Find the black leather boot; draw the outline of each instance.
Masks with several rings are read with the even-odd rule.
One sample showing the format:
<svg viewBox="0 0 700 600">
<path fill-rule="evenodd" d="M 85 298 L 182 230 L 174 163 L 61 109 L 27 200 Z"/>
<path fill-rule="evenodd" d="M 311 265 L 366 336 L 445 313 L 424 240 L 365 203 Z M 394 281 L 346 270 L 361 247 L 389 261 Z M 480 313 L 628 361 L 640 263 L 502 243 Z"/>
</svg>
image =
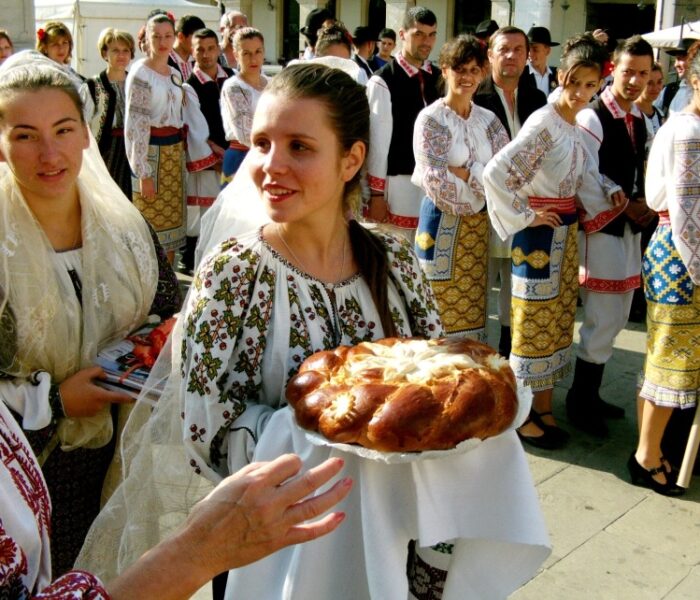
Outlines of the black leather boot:
<svg viewBox="0 0 700 600">
<path fill-rule="evenodd" d="M 511 350 L 511 327 L 501 326 L 501 330 L 499 342 L 498 347 L 498 351 L 500 355 L 507 359 L 509 358 Z"/>
<path fill-rule="evenodd" d="M 192 236 L 187 236 L 185 248 L 182 250 L 181 259 L 181 268 L 188 274 L 193 274 L 194 268 L 194 262 L 195 250 L 198 239 L 198 237 Z"/>
<path fill-rule="evenodd" d="M 608 436 L 608 429 L 603 417 L 601 400 L 599 399 L 598 392 L 603 375 L 604 365 L 599 365 L 577 358 L 575 369 L 574 380 L 566 398 L 567 417 L 570 423 L 575 427 L 598 438 L 604 438 Z"/>
</svg>

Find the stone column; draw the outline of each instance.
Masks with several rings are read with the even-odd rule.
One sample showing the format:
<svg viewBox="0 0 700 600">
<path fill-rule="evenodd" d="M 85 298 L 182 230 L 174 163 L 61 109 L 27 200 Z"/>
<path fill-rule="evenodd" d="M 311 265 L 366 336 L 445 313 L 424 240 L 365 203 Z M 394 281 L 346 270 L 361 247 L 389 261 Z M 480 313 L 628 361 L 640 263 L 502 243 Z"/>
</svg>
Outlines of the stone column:
<svg viewBox="0 0 700 600">
<path fill-rule="evenodd" d="M 402 26 L 403 17 L 406 10 L 411 7 L 416 6 L 416 0 L 386 0 L 386 27 L 394 30 L 397 34 L 397 46 L 396 51 L 401 52 L 402 42 L 398 35 L 399 34 L 399 30 Z"/>
<path fill-rule="evenodd" d="M 509 0 L 493 0 L 491 8 L 491 19 L 495 20 L 501 28 L 502 27 L 511 24 L 511 4 L 515 2 L 515 0 L 507 1 Z"/>
<path fill-rule="evenodd" d="M 2 27 L 8 31 L 12 40 L 15 51 L 31 48 L 34 48 L 35 42 L 35 15 L 33 2 L 30 0 L 0 0 L 0 13 L 2 16 Z"/>
</svg>

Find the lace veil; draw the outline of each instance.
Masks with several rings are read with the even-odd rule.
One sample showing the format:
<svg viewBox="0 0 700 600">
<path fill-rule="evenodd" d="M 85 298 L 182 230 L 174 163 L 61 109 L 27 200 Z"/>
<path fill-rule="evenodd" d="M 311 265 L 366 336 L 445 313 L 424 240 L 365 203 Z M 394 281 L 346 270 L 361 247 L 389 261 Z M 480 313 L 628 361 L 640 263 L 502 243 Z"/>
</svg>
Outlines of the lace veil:
<svg viewBox="0 0 700 600">
<path fill-rule="evenodd" d="M 84 153 L 78 184 L 82 214 L 82 306 L 75 293 L 70 277 L 54 268 L 52 245 L 27 205 L 8 163 L 0 163 L 0 276 L 0 318 L 8 339 L 4 341 L 2 372 L 23 379 L 39 369 L 50 373 L 53 381 L 60 382 L 80 369 L 93 365 L 98 350 L 111 341 L 119 339 L 144 322 L 154 297 L 158 279 L 158 266 L 150 232 L 142 216 L 124 196 L 107 171 L 94 139 L 90 135 L 90 146 Z M 64 418 L 59 422 L 58 435 L 63 448 L 103 446 L 112 438 L 112 423 L 108 410 L 93 418 Z M 32 51 L 16 54 L 0 67 L 0 82 L 22 70 L 32 73 L 43 70 L 65 73 L 49 59 Z"/>
<path fill-rule="evenodd" d="M 193 505 L 214 488 L 212 482 L 196 474 L 189 464 L 183 443 L 181 351 L 183 335 L 182 319 L 178 318 L 171 337 L 151 371 L 149 378 L 123 430 L 119 456 L 123 479 L 103 508 L 89 532 L 76 565 L 108 581 L 122 572 L 145 552 L 171 533 L 184 521 Z M 250 175 L 247 158 L 242 164 L 234 179 L 219 196 L 215 204 L 204 217 L 198 250 L 199 258 L 227 239 L 255 229 L 269 221 Z M 183 306 L 188 305 L 189 295 Z"/>
</svg>

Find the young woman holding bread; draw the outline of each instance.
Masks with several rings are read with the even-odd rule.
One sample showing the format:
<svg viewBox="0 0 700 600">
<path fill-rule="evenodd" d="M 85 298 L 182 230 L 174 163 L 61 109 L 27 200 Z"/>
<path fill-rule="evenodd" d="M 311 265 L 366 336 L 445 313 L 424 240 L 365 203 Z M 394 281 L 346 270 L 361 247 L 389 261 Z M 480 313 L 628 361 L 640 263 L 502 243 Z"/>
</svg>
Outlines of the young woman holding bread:
<svg viewBox="0 0 700 600">
<path fill-rule="evenodd" d="M 369 107 L 363 87 L 340 70 L 309 63 L 287 67 L 270 82 L 260 99 L 252 125 L 251 148 L 232 183 L 223 191 L 218 242 L 206 253 L 196 274 L 179 331 L 175 329 L 174 359 L 168 386 L 174 398 L 161 398 L 172 407 L 172 423 L 184 428 L 185 451 L 192 470 L 215 482 L 244 465 L 291 452 L 299 454 L 308 469 L 331 456 L 343 456 L 355 490 L 339 508 L 347 514 L 344 527 L 310 546 L 284 551 L 252 566 L 229 572 L 226 598 L 331 598 L 341 600 L 419 596 L 445 589 L 444 599 L 464 598 L 464 590 L 477 585 L 489 597 L 505 597 L 532 575 L 548 552 L 546 535 L 522 447 L 513 431 L 488 439 L 472 452 L 438 455 L 438 460 L 423 460 L 420 452 L 398 464 L 385 464 L 386 454 L 367 458 L 308 437 L 286 404 L 285 387 L 307 357 L 317 352 L 387 337 L 440 337 L 443 333 L 430 288 L 407 241 L 378 229 L 367 229 L 350 216 L 359 206 L 359 179 L 369 139 Z M 260 224 L 231 237 L 243 198 L 250 209 L 262 204 L 266 213 Z M 493 520 L 478 516 L 496 511 Z M 509 506 L 518 497 L 518 511 Z"/>
</svg>

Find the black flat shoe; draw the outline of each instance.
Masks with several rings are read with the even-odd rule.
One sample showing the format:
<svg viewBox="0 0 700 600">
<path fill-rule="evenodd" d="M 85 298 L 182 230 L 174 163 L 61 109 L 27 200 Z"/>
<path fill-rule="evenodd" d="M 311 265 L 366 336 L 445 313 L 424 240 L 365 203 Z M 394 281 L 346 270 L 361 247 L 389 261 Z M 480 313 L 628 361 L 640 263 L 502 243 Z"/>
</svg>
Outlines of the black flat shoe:
<svg viewBox="0 0 700 600">
<path fill-rule="evenodd" d="M 524 426 L 529 423 L 533 423 L 543 430 L 542 435 L 536 436 L 530 436 L 522 434 L 519 430 L 515 431 L 522 442 L 535 447 L 547 450 L 554 450 L 563 447 L 568 439 L 568 434 L 559 428 L 547 425 L 541 422 L 536 413 L 533 409 L 523 425 Z"/>
<path fill-rule="evenodd" d="M 546 431 L 549 430 L 552 436 L 559 439 L 562 446 L 569 440 L 570 434 L 566 431 L 555 425 L 550 425 L 544 422 L 542 418 L 549 415 L 553 415 L 552 411 L 548 411 L 540 413 L 537 412 L 533 409 L 531 409 L 531 415 L 532 420 L 537 426 Z"/>
<path fill-rule="evenodd" d="M 686 489 L 679 486 L 673 481 L 669 477 L 663 464 L 658 467 L 650 469 L 646 469 L 637 462 L 634 451 L 628 461 L 627 465 L 631 480 L 634 485 L 649 488 L 661 495 L 675 497 L 683 495 Z M 667 477 L 666 483 L 660 483 L 653 478 L 653 476 L 662 473 Z"/>
<path fill-rule="evenodd" d="M 608 437 L 609 433 L 608 428 L 598 407 L 597 402 L 592 406 L 581 404 L 572 400 L 567 396 L 566 406 L 568 422 L 578 429 L 600 439 L 604 439 Z"/>
</svg>

